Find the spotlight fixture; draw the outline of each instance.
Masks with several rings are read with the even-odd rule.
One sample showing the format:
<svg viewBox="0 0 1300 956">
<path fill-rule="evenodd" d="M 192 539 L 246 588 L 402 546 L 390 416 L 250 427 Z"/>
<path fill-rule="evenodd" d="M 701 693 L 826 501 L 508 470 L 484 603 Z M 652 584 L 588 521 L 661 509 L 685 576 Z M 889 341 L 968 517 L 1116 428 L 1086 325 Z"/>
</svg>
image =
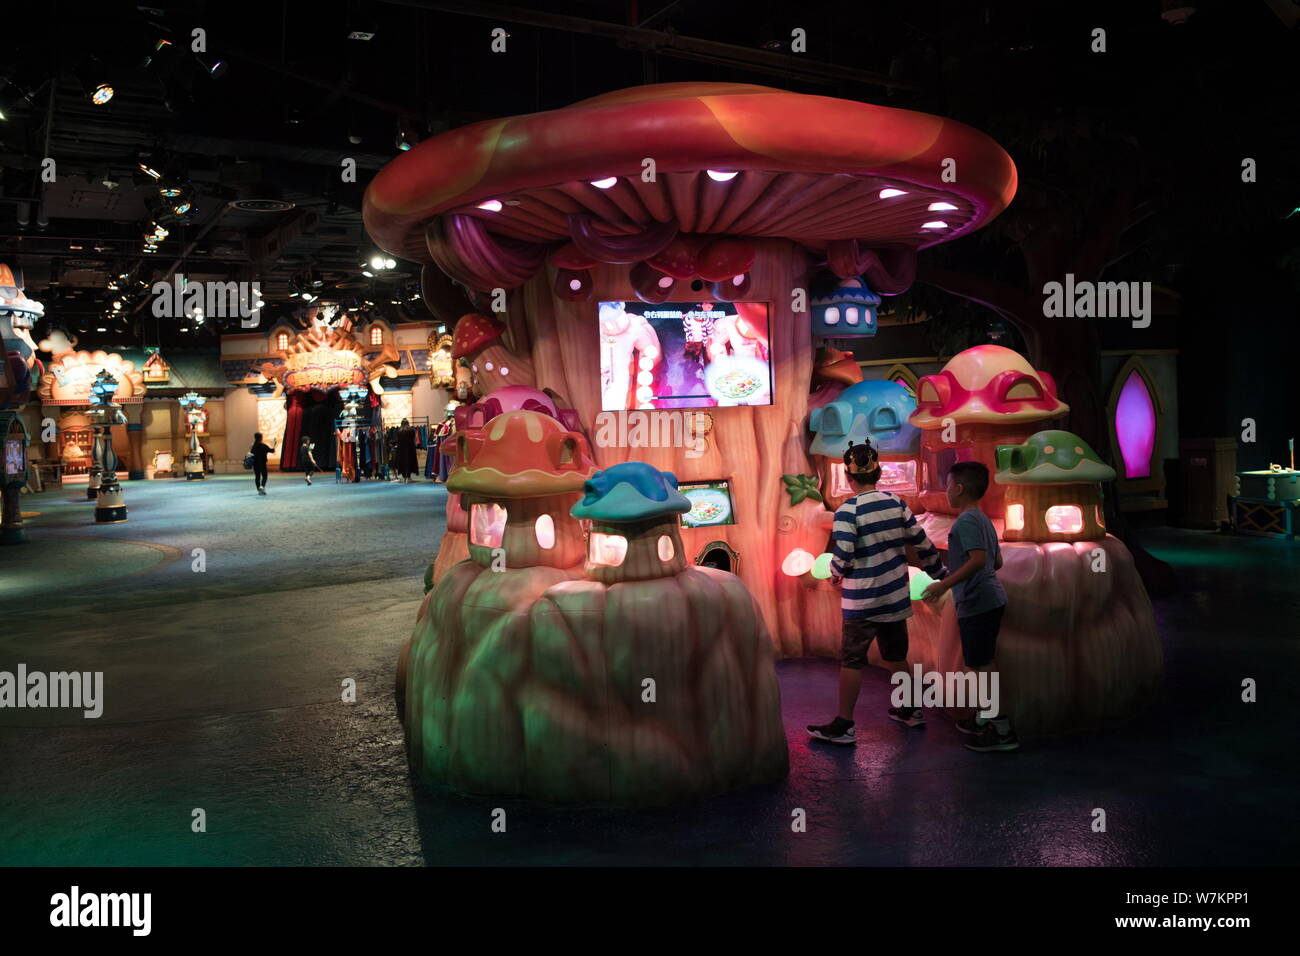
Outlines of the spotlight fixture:
<svg viewBox="0 0 1300 956">
<path fill-rule="evenodd" d="M 161 173 L 158 171 L 146 161 L 141 161 L 136 164 L 138 169 L 147 176 L 155 180 L 161 179 Z"/>
<path fill-rule="evenodd" d="M 91 102 L 95 105 L 105 105 L 112 100 L 115 94 L 114 87 L 106 83 L 100 83 L 95 88 L 90 95 Z"/>
<path fill-rule="evenodd" d="M 114 190 L 120 185 L 119 180 L 113 176 L 111 169 L 106 169 L 99 183 L 109 190 Z"/>
<path fill-rule="evenodd" d="M 378 254 L 370 259 L 369 265 L 376 270 L 381 270 L 385 268 L 385 259 Z"/>
</svg>

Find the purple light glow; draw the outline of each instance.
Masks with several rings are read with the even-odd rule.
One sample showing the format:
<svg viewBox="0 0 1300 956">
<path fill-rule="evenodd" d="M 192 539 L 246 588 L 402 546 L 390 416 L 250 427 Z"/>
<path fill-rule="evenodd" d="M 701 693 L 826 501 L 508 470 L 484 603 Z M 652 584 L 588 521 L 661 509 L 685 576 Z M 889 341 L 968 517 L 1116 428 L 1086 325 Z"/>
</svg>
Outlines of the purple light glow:
<svg viewBox="0 0 1300 956">
<path fill-rule="evenodd" d="M 1145 382 L 1140 374 L 1135 370 L 1130 373 L 1123 386 L 1116 406 L 1115 417 L 1115 431 L 1124 462 L 1124 473 L 1126 478 L 1148 477 L 1156 429 L 1156 415 L 1153 401 Z"/>
</svg>

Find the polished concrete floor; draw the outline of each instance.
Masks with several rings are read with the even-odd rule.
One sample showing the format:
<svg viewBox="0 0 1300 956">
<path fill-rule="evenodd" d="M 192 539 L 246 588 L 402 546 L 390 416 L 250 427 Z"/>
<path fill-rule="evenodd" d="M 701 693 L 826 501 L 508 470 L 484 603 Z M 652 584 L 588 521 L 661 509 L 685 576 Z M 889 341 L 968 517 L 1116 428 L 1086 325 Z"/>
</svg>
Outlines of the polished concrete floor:
<svg viewBox="0 0 1300 956">
<path fill-rule="evenodd" d="M 1176 568 L 1183 591 L 1156 606 L 1167 656 L 1167 695 L 1145 717 L 1109 735 L 1040 740 L 1011 755 L 977 755 L 964 750 L 949 725 L 908 730 L 883 719 L 886 675 L 873 670 L 867 680 L 856 749 L 810 746 L 801 727 L 829 715 L 836 669 L 829 661 L 787 661 L 778 665 L 792 764 L 787 782 L 685 808 L 647 812 L 563 809 L 418 791 L 411 785 L 392 699 L 393 666 L 421 598 L 421 578 L 442 528 L 443 489 L 430 483 L 338 485 L 276 475 L 263 498 L 246 477 L 127 483 L 128 522 L 97 526 L 83 492 L 62 488 L 23 498 L 31 543 L 0 550 L 0 669 L 105 671 L 105 712 L 97 721 L 64 710 L 0 710 L 0 864 L 79 865 L 186 864 L 547 864 L 1214 865 L 1292 863 L 1300 846 L 1293 810 L 1298 792 L 1296 689 L 1300 684 L 1300 543 L 1168 530 L 1148 533 L 1147 546 Z M 1244 678 L 1258 680 L 1258 704 L 1239 701 Z M 342 682 L 356 680 L 357 703 L 340 702 Z M 493 833 L 491 812 L 507 809 L 507 832 Z M 791 813 L 806 810 L 807 832 L 791 832 Z M 1094 808 L 1106 810 L 1106 832 L 1091 830 Z M 191 831 L 196 807 L 206 814 L 206 833 Z"/>
</svg>

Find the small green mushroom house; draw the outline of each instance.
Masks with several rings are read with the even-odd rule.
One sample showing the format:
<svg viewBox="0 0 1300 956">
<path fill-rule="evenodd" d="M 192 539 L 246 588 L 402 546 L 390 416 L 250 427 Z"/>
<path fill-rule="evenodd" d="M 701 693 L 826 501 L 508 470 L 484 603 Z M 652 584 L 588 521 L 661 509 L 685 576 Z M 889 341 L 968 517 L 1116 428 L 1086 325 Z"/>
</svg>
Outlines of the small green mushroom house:
<svg viewBox="0 0 1300 956">
<path fill-rule="evenodd" d="M 583 549 L 582 528 L 568 511 L 587 480 L 596 472 L 585 436 L 566 430 L 557 420 L 534 410 L 517 410 L 496 417 L 477 434 L 458 436 L 457 459 L 460 463 L 448 477 L 447 490 L 461 495 L 462 504 L 469 512 L 469 555 L 478 565 L 499 569 L 502 553 L 506 568 L 541 566 L 569 569 L 581 561 Z"/>
<path fill-rule="evenodd" d="M 1115 479 L 1115 472 L 1078 436 L 1065 430 L 1045 430 L 1033 434 L 1020 445 L 1001 445 L 996 448 L 996 483 L 1007 486 L 1004 540 L 1043 542 L 1056 541 L 1069 542 L 1100 539 L 1106 535 L 1100 483 Z"/>
<path fill-rule="evenodd" d="M 679 574 L 686 566 L 679 529 L 680 515 L 690 510 L 691 504 L 679 490 L 676 476 L 640 462 L 626 462 L 598 472 L 584 485 L 584 497 L 572 509 L 573 518 L 589 520 L 587 573 L 590 578 L 608 584 L 636 580 L 647 580 Z"/>
</svg>

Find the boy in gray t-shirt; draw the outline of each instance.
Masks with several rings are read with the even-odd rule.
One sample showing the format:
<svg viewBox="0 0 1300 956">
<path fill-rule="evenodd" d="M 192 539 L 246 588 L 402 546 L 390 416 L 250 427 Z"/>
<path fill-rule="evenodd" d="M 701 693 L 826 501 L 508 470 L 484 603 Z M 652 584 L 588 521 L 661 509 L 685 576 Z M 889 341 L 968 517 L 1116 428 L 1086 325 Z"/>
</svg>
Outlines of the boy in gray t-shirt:
<svg viewBox="0 0 1300 956">
<path fill-rule="evenodd" d="M 950 505 L 961 510 L 948 535 L 948 575 L 927 588 L 924 597 L 934 602 L 949 589 L 953 591 L 965 665 L 976 671 L 993 671 L 997 639 L 1007 599 L 1005 591 L 996 574 L 1003 564 L 995 527 L 978 506 L 987 490 L 989 479 L 988 467 L 978 462 L 958 462 L 948 471 L 946 491 Z M 973 737 L 965 746 L 980 752 L 1015 750 L 1020 745 L 1002 708 L 996 716 L 986 719 L 976 714 L 958 721 L 958 730 Z"/>
</svg>

